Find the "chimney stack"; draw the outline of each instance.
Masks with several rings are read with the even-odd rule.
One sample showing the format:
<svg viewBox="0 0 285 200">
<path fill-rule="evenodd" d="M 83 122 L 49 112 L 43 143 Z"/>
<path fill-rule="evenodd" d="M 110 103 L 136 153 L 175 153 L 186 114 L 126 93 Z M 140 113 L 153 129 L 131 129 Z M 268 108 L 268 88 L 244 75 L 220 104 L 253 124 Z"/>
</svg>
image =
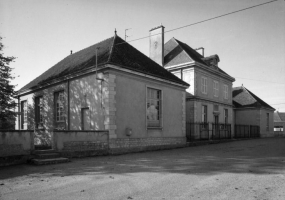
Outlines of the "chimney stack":
<svg viewBox="0 0 285 200">
<path fill-rule="evenodd" d="M 154 61 L 163 67 L 164 65 L 164 28 L 166 28 L 162 25 L 159 26 L 154 28 L 153 28 L 149 31 L 150 33 L 150 47 L 149 57 Z"/>
<path fill-rule="evenodd" d="M 70 54 L 73 54 L 73 51 L 71 49 Z"/>
<path fill-rule="evenodd" d="M 195 49 L 198 53 L 204 57 L 204 48 L 202 47 L 197 48 Z"/>
</svg>

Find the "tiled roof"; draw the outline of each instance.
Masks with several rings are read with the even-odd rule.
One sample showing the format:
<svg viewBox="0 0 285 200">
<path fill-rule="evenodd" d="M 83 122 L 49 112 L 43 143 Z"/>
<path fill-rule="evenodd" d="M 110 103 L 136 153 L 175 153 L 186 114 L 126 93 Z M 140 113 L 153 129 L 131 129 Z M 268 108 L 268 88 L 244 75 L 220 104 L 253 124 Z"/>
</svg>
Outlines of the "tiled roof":
<svg viewBox="0 0 285 200">
<path fill-rule="evenodd" d="M 56 64 L 38 77 L 36 78 L 19 90 L 20 92 L 28 89 L 32 89 L 55 78 L 58 78 L 67 75 L 76 73 L 82 71 L 91 67 L 95 67 L 96 59 L 96 50 L 99 46 L 98 53 L 98 65 L 103 64 L 113 64 L 119 67 L 146 74 L 163 79 L 184 85 L 189 87 L 189 85 L 165 69 L 149 58 L 132 46 L 116 35 L 112 37 L 105 40 L 68 56 Z"/>
<path fill-rule="evenodd" d="M 196 51 L 186 44 L 174 38 L 172 38 L 165 44 L 164 49 L 164 56 L 165 54 L 164 61 L 164 67 L 169 67 L 175 65 L 181 64 L 193 61 L 203 64 L 209 67 L 210 68 L 214 69 L 225 75 L 229 76 L 229 75 L 218 67 L 217 66 L 213 67 L 207 62 L 203 60 L 207 58 L 205 58 Z"/>
<path fill-rule="evenodd" d="M 250 91 L 244 87 L 242 86 L 240 87 L 234 87 L 232 92 L 233 96 L 233 105 L 237 108 L 245 108 L 249 107 L 262 108 L 275 109 L 262 100 Z"/>
<path fill-rule="evenodd" d="M 280 112 L 276 111 L 278 112 L 274 112 L 274 122 L 278 122 L 285 121 L 285 113 L 284 112 Z"/>
</svg>

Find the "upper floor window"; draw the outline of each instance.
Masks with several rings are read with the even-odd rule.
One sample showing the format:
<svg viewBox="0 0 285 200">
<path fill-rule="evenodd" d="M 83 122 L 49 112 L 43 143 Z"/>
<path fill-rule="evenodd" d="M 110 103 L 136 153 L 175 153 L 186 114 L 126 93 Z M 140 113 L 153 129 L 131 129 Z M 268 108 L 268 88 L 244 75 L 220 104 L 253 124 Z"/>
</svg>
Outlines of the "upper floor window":
<svg viewBox="0 0 285 200">
<path fill-rule="evenodd" d="M 217 97 L 218 97 L 219 91 L 219 83 L 216 81 L 214 81 L 213 88 L 214 96 Z"/>
<path fill-rule="evenodd" d="M 159 90 L 151 88 L 147 88 L 147 106 L 146 110 L 147 114 L 147 127 L 161 127 L 161 98 L 162 94 L 161 90 Z"/>
<path fill-rule="evenodd" d="M 21 101 L 21 129 L 24 129 L 24 123 L 27 123 L 27 101 Z"/>
<path fill-rule="evenodd" d="M 228 85 L 224 85 L 224 98 L 227 99 L 228 99 Z"/>
<path fill-rule="evenodd" d="M 38 129 L 39 125 L 39 124 L 43 123 L 43 97 L 36 97 L 35 100 L 35 113 L 36 117 L 35 115 L 36 125 Z"/>
<path fill-rule="evenodd" d="M 64 100 L 65 100 L 64 96 L 64 92 L 63 91 L 55 93 L 55 102 L 56 118 L 56 122 L 61 122 L 65 120 L 64 115 L 65 117 L 64 112 Z"/>
<path fill-rule="evenodd" d="M 205 77 L 201 77 L 201 90 L 203 94 L 207 94 L 207 78 Z"/>
</svg>

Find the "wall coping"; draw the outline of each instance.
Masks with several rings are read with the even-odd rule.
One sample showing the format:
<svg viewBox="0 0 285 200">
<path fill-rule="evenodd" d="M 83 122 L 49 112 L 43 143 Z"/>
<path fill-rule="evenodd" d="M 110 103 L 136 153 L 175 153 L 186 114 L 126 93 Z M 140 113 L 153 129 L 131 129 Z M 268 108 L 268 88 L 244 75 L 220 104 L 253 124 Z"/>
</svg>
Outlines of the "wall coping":
<svg viewBox="0 0 285 200">
<path fill-rule="evenodd" d="M 53 130 L 53 132 L 84 132 L 82 133 L 87 132 L 110 132 L 107 130 Z"/>
<path fill-rule="evenodd" d="M 34 132 L 34 130 L 7 130 L 3 129 L 1 130 L 0 128 L 0 132 Z"/>
</svg>

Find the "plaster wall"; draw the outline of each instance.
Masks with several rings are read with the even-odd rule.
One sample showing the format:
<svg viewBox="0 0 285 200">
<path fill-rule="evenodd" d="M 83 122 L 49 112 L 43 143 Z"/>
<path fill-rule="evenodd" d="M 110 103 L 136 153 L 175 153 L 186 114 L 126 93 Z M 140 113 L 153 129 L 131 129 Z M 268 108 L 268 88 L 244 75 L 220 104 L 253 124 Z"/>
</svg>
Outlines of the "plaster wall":
<svg viewBox="0 0 285 200">
<path fill-rule="evenodd" d="M 33 151 L 33 131 L 27 131 L 29 130 L 23 131 L 14 131 L 10 130 L 6 132 L 1 130 L 0 134 L 0 157 L 10 156 L 17 155 L 25 155 L 29 154 L 32 149 Z"/>
<path fill-rule="evenodd" d="M 262 109 L 260 109 L 260 133 L 261 137 L 273 137 L 274 135 L 273 114 L 274 114 L 273 111 L 266 110 Z M 266 116 L 268 112 L 269 116 L 269 130 L 267 130 L 267 118 Z"/>
<path fill-rule="evenodd" d="M 233 111 L 235 112 L 235 124 L 238 125 L 256 125 L 260 126 L 260 114 L 259 109 L 253 109 L 241 110 L 237 109 Z"/>
<path fill-rule="evenodd" d="M 90 130 L 104 130 L 104 95 L 105 91 L 103 91 L 104 81 L 96 79 L 96 74 L 93 74 L 78 78 L 74 80 L 70 81 L 70 87 L 69 85 L 70 91 L 70 130 L 82 130 L 82 120 L 81 113 L 82 108 L 89 108 L 90 120 Z M 102 74 L 98 74 L 98 77 L 104 78 Z"/>
<path fill-rule="evenodd" d="M 65 122 L 56 123 L 54 119 L 55 112 L 54 111 L 54 93 L 59 91 L 63 91 L 64 93 L 65 99 L 67 99 L 67 83 L 63 83 L 41 90 L 39 90 L 33 93 L 25 95 L 20 97 L 20 107 L 21 105 L 21 101 L 27 101 L 27 123 L 24 124 L 24 130 L 29 129 L 33 130 L 35 127 L 35 98 L 41 96 L 43 97 L 43 119 L 42 128 L 46 130 L 52 130 L 55 128 L 63 128 L 65 129 L 67 124 L 67 120 L 65 116 Z M 67 109 L 67 102 L 65 102 L 64 105 L 64 110 L 66 113 Z M 20 118 L 20 125 L 21 123 L 21 116 Z"/>
<path fill-rule="evenodd" d="M 175 86 L 157 81 L 132 75 L 123 74 L 114 71 L 113 73 L 116 77 L 116 93 L 115 97 L 116 103 L 116 132 L 117 138 L 127 138 L 126 133 L 126 129 L 128 128 L 132 129 L 132 133 L 131 138 L 160 137 L 185 137 L 186 133 L 182 129 L 185 125 L 183 117 L 183 109 L 185 109 L 185 104 L 183 108 L 183 93 L 184 93 L 183 89 Z M 153 129 L 147 128 L 146 119 L 146 101 L 147 87 L 155 88 L 162 91 L 162 129 L 157 128 Z"/>
</svg>

